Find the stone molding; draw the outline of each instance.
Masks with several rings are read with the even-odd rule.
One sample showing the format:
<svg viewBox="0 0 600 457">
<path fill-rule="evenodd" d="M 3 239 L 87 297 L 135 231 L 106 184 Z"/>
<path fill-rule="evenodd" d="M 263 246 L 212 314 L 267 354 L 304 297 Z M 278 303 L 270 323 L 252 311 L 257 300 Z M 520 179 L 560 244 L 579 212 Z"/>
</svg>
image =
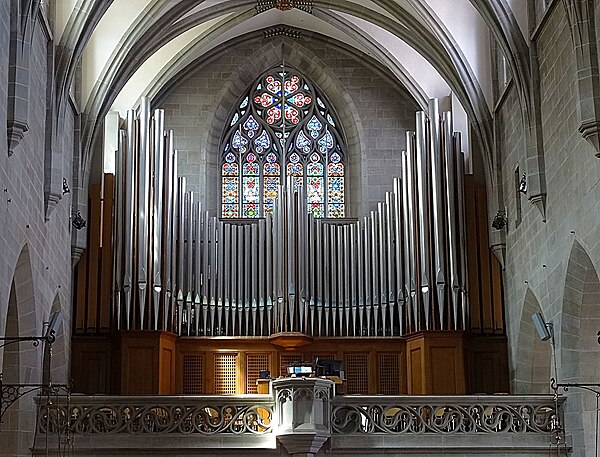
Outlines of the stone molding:
<svg viewBox="0 0 600 457">
<path fill-rule="evenodd" d="M 578 130 L 584 139 L 594 147 L 596 157 L 600 158 L 600 77 L 596 39 L 594 8 L 594 0 L 562 0 L 571 32 L 576 59 L 577 70 L 576 74 L 578 98 L 577 102 L 579 126 Z"/>
</svg>

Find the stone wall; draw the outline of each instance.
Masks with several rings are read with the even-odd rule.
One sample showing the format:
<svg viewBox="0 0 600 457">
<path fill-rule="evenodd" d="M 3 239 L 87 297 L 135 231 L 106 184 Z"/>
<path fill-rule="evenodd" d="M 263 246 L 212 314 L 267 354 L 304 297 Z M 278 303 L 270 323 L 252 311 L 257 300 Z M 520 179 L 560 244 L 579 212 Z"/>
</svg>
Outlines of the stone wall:
<svg viewBox="0 0 600 457">
<path fill-rule="evenodd" d="M 600 303 L 594 278 L 600 266 L 600 163 L 592 146 L 582 138 L 578 130 L 576 80 L 576 58 L 567 19 L 562 4 L 549 9 L 549 16 L 535 42 L 539 57 L 542 129 L 547 189 L 546 222 L 536 207 L 527 201 L 526 195 L 515 196 L 515 169 L 518 165 L 522 175 L 527 170 L 520 109 L 514 88 L 507 95 L 499 111 L 505 202 L 508 209 L 509 226 L 507 236 L 505 283 L 508 329 L 512 358 L 514 388 L 517 393 L 547 382 L 550 374 L 548 364 L 537 370 L 523 360 L 523 354 L 529 354 L 534 360 L 549 348 L 530 344 L 537 336 L 531 323 L 531 311 L 542 311 L 547 321 L 553 322 L 556 336 L 558 369 L 558 379 L 582 382 L 593 379 L 585 365 L 589 363 L 589 353 L 594 353 L 597 361 L 600 354 L 596 333 L 600 329 L 582 324 L 592 316 L 600 316 Z M 567 433 L 573 435 L 576 455 L 584 455 L 583 442 L 593 447 L 593 438 L 583 434 L 582 419 L 588 422 L 586 430 L 593 430 L 590 413 L 591 404 L 570 393 L 566 408 Z M 522 222 L 516 226 L 517 198 L 522 204 Z M 587 357 L 576 358 L 575 353 L 582 351 L 588 353 Z"/>
<path fill-rule="evenodd" d="M 44 321 L 48 319 L 51 309 L 62 309 L 65 321 L 61 332 L 69 333 L 70 322 L 71 269 L 70 194 L 64 196 L 47 220 L 44 208 L 44 169 L 47 96 L 47 84 L 53 84 L 47 78 L 47 51 L 51 37 L 40 15 L 34 29 L 30 57 L 29 80 L 24 83 L 29 85 L 28 116 L 28 130 L 10 158 L 8 153 L 6 128 L 0 130 L 0 335 L 16 332 L 21 336 L 41 335 Z M 0 455 L 29 455 L 28 449 L 32 442 L 34 417 L 32 395 L 28 395 L 10 408 L 3 421 Z M 42 347 L 34 348 L 29 342 L 0 350 L 0 368 L 11 375 L 4 378 L 4 383 L 41 383 Z M 15 20 L 10 14 L 10 2 L 2 1 L 0 5 L 0 101 L 0 124 L 7 126 L 7 104 L 10 31 L 8 22 Z M 63 164 L 64 176 L 70 181 L 73 138 L 73 117 L 71 112 L 57 133 L 64 139 Z M 60 334 L 54 366 L 55 381 L 64 382 L 67 378 L 69 338 Z M 12 294 L 11 322 L 7 322 L 9 301 Z"/>
<path fill-rule="evenodd" d="M 290 51 L 284 51 L 286 61 L 306 74 L 332 104 L 348 139 L 348 153 L 349 163 L 347 187 L 348 213 L 352 216 L 363 215 L 376 207 L 376 203 L 385 199 L 385 192 L 392 190 L 393 177 L 401 175 L 401 152 L 405 147 L 405 131 L 414 129 L 416 104 L 405 92 L 369 66 L 369 58 L 363 55 L 361 59 L 342 51 L 331 42 L 301 37 L 294 41 L 287 39 Z M 178 83 L 158 104 L 165 109 L 166 125 L 175 132 L 180 175 L 186 176 L 190 189 L 201 193 L 211 211 L 217 211 L 220 197 L 219 178 L 219 141 L 231 111 L 223 112 L 216 120 L 215 115 L 223 106 L 223 99 L 246 90 L 250 81 L 269 68 L 271 63 L 264 55 L 266 50 L 275 57 L 281 48 L 281 37 L 268 39 L 261 38 L 229 48 L 212 61 Z M 239 74 L 248 73 L 248 66 L 255 66 L 257 70 L 248 81 Z M 232 107 L 240 103 L 242 99 L 228 100 Z"/>
</svg>

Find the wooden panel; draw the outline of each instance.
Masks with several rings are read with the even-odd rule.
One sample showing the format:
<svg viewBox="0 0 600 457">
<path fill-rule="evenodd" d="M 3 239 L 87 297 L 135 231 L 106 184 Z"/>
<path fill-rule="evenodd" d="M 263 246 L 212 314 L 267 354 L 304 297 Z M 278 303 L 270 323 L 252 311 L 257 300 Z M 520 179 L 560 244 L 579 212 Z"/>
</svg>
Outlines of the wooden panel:
<svg viewBox="0 0 600 457">
<path fill-rule="evenodd" d="M 402 376 L 401 367 L 401 358 L 400 354 L 390 353 L 380 353 L 378 356 L 378 393 L 385 395 L 399 395 L 401 392 L 401 380 Z"/>
<path fill-rule="evenodd" d="M 409 394 L 424 394 L 425 392 L 423 380 L 422 347 L 416 347 L 409 349 L 409 377 Z"/>
<path fill-rule="evenodd" d="M 204 354 L 185 354 L 183 357 L 183 368 L 182 373 L 183 383 L 182 390 L 183 394 L 199 395 L 205 393 L 204 386 Z"/>
<path fill-rule="evenodd" d="M 174 358 L 174 351 L 172 348 L 163 346 L 161 349 L 159 387 L 159 395 L 167 395 L 172 393 L 175 391 L 173 370 Z"/>
<path fill-rule="evenodd" d="M 470 392 L 475 394 L 480 393 L 490 394 L 499 393 L 510 393 L 510 386 L 508 364 L 508 353 L 507 340 L 506 336 L 479 336 L 477 337 L 471 337 L 469 366 L 470 370 Z"/>
<path fill-rule="evenodd" d="M 476 193 L 472 176 L 465 176 L 465 200 L 467 251 L 468 277 L 468 285 L 470 312 L 470 328 L 474 331 L 481 331 L 482 327 L 480 307 L 481 307 L 479 276 L 479 256 L 478 229 L 479 221 L 477 215 Z"/>
<path fill-rule="evenodd" d="M 346 371 L 347 387 L 347 394 L 365 394 L 369 393 L 369 383 L 368 354 L 346 354 L 344 366 Z"/>
<path fill-rule="evenodd" d="M 473 333 L 486 334 L 504 334 L 504 309 L 502 287 L 502 273 L 501 266 L 489 247 L 489 229 L 491 222 L 488 215 L 485 184 L 475 183 L 472 177 L 465 177 L 465 193 L 467 240 L 468 281 L 470 306 L 470 328 Z"/>
<path fill-rule="evenodd" d="M 279 357 L 280 364 L 279 365 L 279 370 L 280 376 L 287 376 L 287 369 L 292 363 L 301 362 L 304 360 L 302 354 L 298 354 L 282 353 Z"/>
<path fill-rule="evenodd" d="M 458 393 L 459 387 L 457 384 L 457 366 L 456 347 L 439 346 L 430 346 L 430 376 L 432 387 L 432 393 L 439 395 L 454 395 Z"/>
<path fill-rule="evenodd" d="M 112 282 L 113 261 L 112 244 L 113 210 L 114 200 L 113 196 L 114 192 L 114 175 L 108 173 L 104 175 L 104 193 L 101 204 L 102 233 L 101 235 L 102 245 L 100 251 L 100 290 L 104 292 L 98 294 L 100 298 L 99 309 L 99 316 L 98 329 L 106 331 L 110 329 L 110 320 L 111 300 L 112 294 L 106 291 L 113 291 Z"/>
<path fill-rule="evenodd" d="M 402 393 L 406 391 L 406 374 L 405 350 L 406 340 L 402 338 L 361 339 L 353 338 L 316 338 L 303 348 L 303 352 L 290 352 L 270 343 L 268 338 L 234 338 L 220 339 L 208 337 L 179 337 L 177 341 L 178 364 L 177 375 L 177 393 L 183 393 L 182 384 L 183 356 L 194 353 L 205 353 L 205 392 L 210 394 L 218 392 L 216 385 L 219 374 L 215 372 L 215 356 L 222 354 L 237 354 L 236 393 L 242 394 L 255 384 L 248 374 L 250 354 L 268 354 L 270 361 L 268 368 L 274 376 L 285 373 L 285 368 L 290 362 L 297 361 L 313 362 L 317 358 L 346 362 L 346 354 L 359 354 L 366 363 L 362 373 L 366 378 L 361 389 L 365 393 L 377 394 L 379 388 L 378 373 L 378 353 L 397 354 L 401 359 L 400 368 L 401 372 L 400 387 Z M 343 363 L 344 370 L 348 371 L 348 367 Z M 396 351 L 389 350 L 392 346 Z"/>
<path fill-rule="evenodd" d="M 72 357 L 71 374 L 73 381 L 73 391 L 92 395 L 95 394 L 107 394 L 112 393 L 111 384 L 111 341 L 107 338 L 81 337 L 73 336 L 71 351 Z"/>
<path fill-rule="evenodd" d="M 250 394 L 254 394 L 258 393 L 257 390 L 256 381 L 259 377 L 259 372 L 263 370 L 269 370 L 270 366 L 270 355 L 264 353 L 262 354 L 246 354 L 246 370 L 245 368 L 246 386 L 245 393 Z"/>
<path fill-rule="evenodd" d="M 149 344 L 150 345 L 129 346 L 124 355 L 125 358 L 123 366 L 122 377 L 122 393 L 130 395 L 141 394 L 156 394 L 156 372 L 158 365 L 156 358 L 156 346 Z"/>
<path fill-rule="evenodd" d="M 97 316 L 98 312 L 98 300 L 100 245 L 100 187 L 96 184 L 90 185 L 88 209 L 89 213 L 87 226 L 88 228 L 88 245 L 87 250 L 88 254 L 87 277 L 87 300 L 85 326 L 85 331 L 95 332 L 98 324 Z M 105 290 L 110 292 L 110 287 Z"/>
<path fill-rule="evenodd" d="M 218 395 L 235 394 L 237 393 L 237 385 L 238 381 L 237 372 L 237 354 L 233 353 L 219 353 L 214 355 L 214 393 Z"/>
<path fill-rule="evenodd" d="M 479 267 L 481 294 L 481 303 L 483 322 L 483 328 L 484 332 L 493 332 L 494 327 L 492 313 L 493 302 L 492 302 L 490 253 L 489 249 L 488 232 L 488 224 L 482 223 L 478 223 L 479 258 L 480 257 Z M 477 206 L 478 220 L 482 222 L 487 219 L 487 205 L 485 195 L 485 188 L 477 187 Z"/>
<path fill-rule="evenodd" d="M 87 305 L 86 301 L 87 293 L 87 251 L 84 251 L 76 268 L 76 289 L 75 294 L 76 298 L 75 317 L 75 333 L 84 333 L 86 329 L 85 326 L 85 318 Z"/>
</svg>

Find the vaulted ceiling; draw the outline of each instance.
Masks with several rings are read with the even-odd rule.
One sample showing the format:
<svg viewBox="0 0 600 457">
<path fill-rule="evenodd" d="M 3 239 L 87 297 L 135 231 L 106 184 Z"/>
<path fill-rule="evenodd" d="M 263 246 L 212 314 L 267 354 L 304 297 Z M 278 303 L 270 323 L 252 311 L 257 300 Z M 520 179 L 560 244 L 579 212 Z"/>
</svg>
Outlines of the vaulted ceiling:
<svg viewBox="0 0 600 457">
<path fill-rule="evenodd" d="M 493 36 L 506 57 L 510 70 L 518 77 L 521 71 L 527 77 L 527 48 L 526 40 L 527 14 L 523 0 L 327 0 L 56 0 L 55 40 L 60 43 L 57 90 L 68 91 L 78 62 L 82 62 L 81 104 L 86 120 L 82 133 L 84 158 L 108 110 L 124 111 L 136 106 L 142 95 L 155 95 L 179 73 L 193 63 L 261 29 L 282 25 L 330 37 L 375 59 L 402 83 L 419 104 L 425 108 L 428 98 L 453 96 L 455 113 L 463 112 L 463 126 L 457 114 L 458 128 L 468 134 L 467 119 L 482 151 L 491 150 L 493 141 L 491 122 L 493 107 L 490 48 Z M 483 158 L 488 173 L 494 168 L 491 158 Z M 527 88 L 521 88 L 522 104 L 527 102 Z"/>
</svg>

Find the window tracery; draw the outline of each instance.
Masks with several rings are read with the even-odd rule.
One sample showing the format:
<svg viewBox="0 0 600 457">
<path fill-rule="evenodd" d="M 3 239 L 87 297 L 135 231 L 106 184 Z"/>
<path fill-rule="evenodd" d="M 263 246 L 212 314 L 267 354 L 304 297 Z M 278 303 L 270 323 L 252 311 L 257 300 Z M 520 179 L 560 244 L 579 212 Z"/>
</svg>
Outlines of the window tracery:
<svg viewBox="0 0 600 457">
<path fill-rule="evenodd" d="M 325 100 L 307 79 L 295 70 L 276 67 L 266 72 L 255 82 L 231 116 L 228 129 L 223 139 L 221 168 L 222 184 L 222 216 L 226 218 L 253 218 L 272 213 L 279 186 L 289 178 L 295 187 L 306 186 L 307 210 L 317 217 L 345 217 L 345 157 L 343 143 L 332 111 Z"/>
</svg>

